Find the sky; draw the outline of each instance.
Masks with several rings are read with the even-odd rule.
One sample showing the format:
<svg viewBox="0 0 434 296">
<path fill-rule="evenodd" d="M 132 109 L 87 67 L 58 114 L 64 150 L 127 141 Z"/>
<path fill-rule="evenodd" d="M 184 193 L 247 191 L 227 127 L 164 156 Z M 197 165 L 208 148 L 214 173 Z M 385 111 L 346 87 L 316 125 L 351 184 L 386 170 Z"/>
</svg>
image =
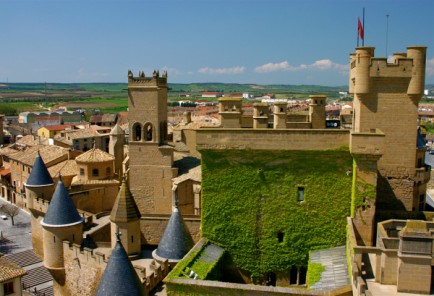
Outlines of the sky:
<svg viewBox="0 0 434 296">
<path fill-rule="evenodd" d="M 382 57 L 390 56 L 395 52 L 405 52 L 408 46 L 422 45 L 427 47 L 426 84 L 434 84 L 434 0 L 428 0 L 328 0 L 128 0 L 0 0 L 0 82 L 127 82 L 127 72 L 131 69 L 136 76 L 140 70 L 151 76 L 153 70 L 167 71 L 169 83 L 215 82 L 257 84 L 307 84 L 337 86 L 348 85 L 349 53 L 354 52 L 357 45 L 357 19 L 362 18 L 365 7 L 365 46 L 375 46 L 375 56 Z"/>
</svg>

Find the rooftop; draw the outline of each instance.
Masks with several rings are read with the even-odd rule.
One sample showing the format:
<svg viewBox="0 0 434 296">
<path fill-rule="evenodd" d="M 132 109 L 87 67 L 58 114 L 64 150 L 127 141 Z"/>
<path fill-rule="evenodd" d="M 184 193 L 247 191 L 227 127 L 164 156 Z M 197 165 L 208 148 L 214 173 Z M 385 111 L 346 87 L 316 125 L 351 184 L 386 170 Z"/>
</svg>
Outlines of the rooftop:
<svg viewBox="0 0 434 296">
<path fill-rule="evenodd" d="M 106 162 L 112 161 L 116 158 L 114 156 L 97 148 L 93 148 L 75 158 L 77 162 L 85 163 Z"/>
<path fill-rule="evenodd" d="M 12 279 L 23 276 L 28 273 L 26 271 L 15 263 L 6 259 L 7 258 L 1 257 L 0 258 L 0 282 L 5 282 Z"/>
<path fill-rule="evenodd" d="M 41 222 L 41 225 L 45 226 L 54 227 L 59 227 L 78 224 L 82 223 L 83 219 L 78 213 L 70 197 L 68 192 L 63 183 L 61 178 L 58 183 L 47 211 L 45 216 Z"/>
</svg>

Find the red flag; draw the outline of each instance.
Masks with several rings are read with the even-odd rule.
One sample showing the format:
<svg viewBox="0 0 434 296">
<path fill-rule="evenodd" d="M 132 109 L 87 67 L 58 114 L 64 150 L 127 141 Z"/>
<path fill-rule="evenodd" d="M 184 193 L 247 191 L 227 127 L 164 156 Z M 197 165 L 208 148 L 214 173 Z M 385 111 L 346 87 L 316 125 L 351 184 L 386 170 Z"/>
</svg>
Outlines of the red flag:
<svg viewBox="0 0 434 296">
<path fill-rule="evenodd" d="M 364 40 L 364 33 L 363 26 L 360 20 L 360 18 L 358 18 L 358 32 L 361 39 Z"/>
</svg>

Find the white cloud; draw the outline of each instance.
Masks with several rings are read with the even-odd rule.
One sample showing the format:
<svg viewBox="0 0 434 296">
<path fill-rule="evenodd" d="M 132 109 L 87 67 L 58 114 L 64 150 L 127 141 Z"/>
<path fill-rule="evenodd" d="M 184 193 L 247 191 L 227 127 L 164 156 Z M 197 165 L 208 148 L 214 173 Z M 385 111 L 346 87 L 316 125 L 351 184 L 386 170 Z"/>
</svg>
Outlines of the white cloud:
<svg viewBox="0 0 434 296">
<path fill-rule="evenodd" d="M 243 66 L 235 66 L 237 67 L 225 68 L 213 68 L 205 67 L 198 70 L 199 73 L 204 74 L 212 74 L 210 75 L 217 74 L 240 74 L 244 73 L 245 69 L 245 67 Z"/>
<path fill-rule="evenodd" d="M 164 66 L 161 70 L 160 72 L 166 71 L 168 74 L 169 75 L 178 75 L 182 73 L 177 69 L 175 68 L 169 68 L 171 67 Z"/>
<path fill-rule="evenodd" d="M 329 59 L 322 59 L 316 61 L 313 63 L 308 65 L 304 64 L 300 64 L 299 66 L 294 66 L 290 65 L 287 61 L 285 61 L 278 63 L 268 63 L 255 68 L 254 71 L 258 73 L 265 73 L 279 71 L 290 71 L 294 72 L 312 69 L 310 70 L 318 70 L 322 71 L 327 70 L 335 70 L 344 73 L 348 73 L 349 69 L 348 65 L 339 64 L 335 63 Z"/>
<path fill-rule="evenodd" d="M 426 69 L 426 74 L 429 76 L 434 75 L 434 57 L 429 60 L 427 60 Z"/>
</svg>

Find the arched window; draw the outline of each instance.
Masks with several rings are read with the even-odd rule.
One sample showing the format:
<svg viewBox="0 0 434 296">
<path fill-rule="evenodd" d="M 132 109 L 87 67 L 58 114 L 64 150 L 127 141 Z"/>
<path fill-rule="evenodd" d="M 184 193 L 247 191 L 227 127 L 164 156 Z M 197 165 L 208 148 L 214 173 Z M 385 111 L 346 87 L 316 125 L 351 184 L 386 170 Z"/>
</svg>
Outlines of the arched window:
<svg viewBox="0 0 434 296">
<path fill-rule="evenodd" d="M 153 139 L 153 129 L 152 124 L 148 123 L 147 123 L 144 128 L 145 130 L 145 137 L 146 141 L 152 141 Z"/>
<path fill-rule="evenodd" d="M 142 129 L 140 124 L 139 123 L 135 123 L 133 127 L 133 141 L 141 141 L 142 137 Z"/>
<path fill-rule="evenodd" d="M 99 170 L 95 168 L 93 169 L 92 170 L 92 176 L 94 177 L 98 177 L 99 175 Z"/>
</svg>

